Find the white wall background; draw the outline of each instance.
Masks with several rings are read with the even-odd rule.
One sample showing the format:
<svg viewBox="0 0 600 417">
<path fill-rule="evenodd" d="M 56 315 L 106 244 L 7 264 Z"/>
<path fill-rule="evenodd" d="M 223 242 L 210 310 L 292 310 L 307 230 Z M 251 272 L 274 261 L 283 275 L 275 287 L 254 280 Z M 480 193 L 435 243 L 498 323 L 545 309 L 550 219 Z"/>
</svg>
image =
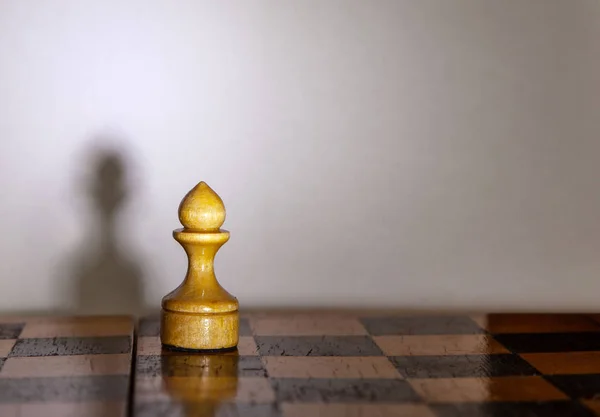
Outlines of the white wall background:
<svg viewBox="0 0 600 417">
<path fill-rule="evenodd" d="M 229 212 L 225 225 L 233 236 L 217 257 L 217 274 L 222 284 L 240 299 L 242 306 L 389 306 L 413 308 L 600 310 L 600 3 L 596 0 L 447 0 L 181 1 L 154 0 L 66 1 L 0 0 L 0 311 L 85 309 L 74 290 L 73 264 L 83 256 L 100 301 L 107 311 L 120 311 L 136 304 L 116 300 L 129 271 L 136 271 L 145 305 L 158 308 L 161 297 L 180 283 L 187 267 L 184 253 L 170 235 L 178 226 L 177 207 L 185 192 L 204 179 L 221 195 Z M 96 260 L 97 218 L 85 187 L 95 170 L 90 158 L 107 145 L 116 147 L 125 159 L 129 194 L 118 223 L 118 262 L 106 267 Z"/>
</svg>

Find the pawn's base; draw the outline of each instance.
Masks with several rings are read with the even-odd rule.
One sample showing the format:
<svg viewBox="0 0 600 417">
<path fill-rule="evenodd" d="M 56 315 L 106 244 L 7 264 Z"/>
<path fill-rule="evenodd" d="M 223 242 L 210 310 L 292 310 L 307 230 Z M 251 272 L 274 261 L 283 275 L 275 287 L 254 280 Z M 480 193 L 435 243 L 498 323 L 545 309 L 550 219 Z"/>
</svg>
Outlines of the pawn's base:
<svg viewBox="0 0 600 417">
<path fill-rule="evenodd" d="M 163 346 L 167 346 L 172 349 L 191 351 L 217 351 L 230 350 L 236 348 L 239 340 L 239 312 L 235 311 L 223 313 L 199 314 L 162 310 L 161 317 L 161 342 Z"/>
<path fill-rule="evenodd" d="M 176 352 L 189 353 L 213 354 L 220 354 L 234 352 L 237 350 L 237 346 L 219 349 L 195 349 L 185 348 L 164 344 L 162 344 L 162 347 L 167 350 Z"/>
</svg>

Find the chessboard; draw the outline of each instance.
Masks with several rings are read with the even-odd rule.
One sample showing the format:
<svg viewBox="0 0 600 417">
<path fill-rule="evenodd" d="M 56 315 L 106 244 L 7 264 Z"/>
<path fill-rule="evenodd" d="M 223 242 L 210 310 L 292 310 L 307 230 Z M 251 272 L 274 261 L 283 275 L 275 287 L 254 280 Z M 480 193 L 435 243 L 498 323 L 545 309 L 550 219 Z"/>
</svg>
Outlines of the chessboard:
<svg viewBox="0 0 600 417">
<path fill-rule="evenodd" d="M 600 327 L 598 317 L 585 315 L 527 314 L 523 315 L 509 314 L 474 316 L 319 313 L 254 313 L 241 316 L 239 348 L 233 352 L 205 354 L 175 352 L 162 349 L 159 338 L 159 321 L 151 316 L 139 321 L 135 363 L 132 412 L 133 417 L 183 416 L 304 417 L 316 416 L 339 417 L 534 417 L 579 417 L 600 416 Z"/>
<path fill-rule="evenodd" d="M 132 359 L 135 321 L 129 317 L 0 317 L 0 417 L 124 417 L 129 415 Z"/>
<path fill-rule="evenodd" d="M 282 312 L 241 315 L 239 347 L 233 351 L 218 353 L 188 353 L 165 350 L 159 340 L 160 324 L 154 316 L 137 321 L 128 317 L 0 317 L 0 417 L 109 417 L 195 417 L 252 416 L 283 417 L 313 416 L 388 417 L 514 417 L 553 416 L 570 417 L 600 416 L 600 317 L 588 315 L 529 314 L 471 315 L 401 315 L 381 313 Z"/>
</svg>

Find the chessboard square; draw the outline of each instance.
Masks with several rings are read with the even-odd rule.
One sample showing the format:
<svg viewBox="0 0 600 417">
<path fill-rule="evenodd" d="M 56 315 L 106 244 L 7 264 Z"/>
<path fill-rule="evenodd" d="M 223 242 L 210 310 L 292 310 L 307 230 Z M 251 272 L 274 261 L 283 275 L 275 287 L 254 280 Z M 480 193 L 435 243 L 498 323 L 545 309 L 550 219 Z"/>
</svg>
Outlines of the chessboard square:
<svg viewBox="0 0 600 417">
<path fill-rule="evenodd" d="M 184 377 L 195 378 L 218 377 L 257 376 L 266 376 L 266 371 L 259 356 L 240 356 L 236 354 L 200 354 L 172 353 L 168 355 L 146 355 L 137 357 L 136 366 L 136 375 L 151 377 L 163 376 L 168 377 Z"/>
<path fill-rule="evenodd" d="M 478 378 L 448 378 L 426 379 L 412 379 L 408 381 L 417 393 L 426 401 L 432 403 L 479 402 L 490 402 L 501 401 L 505 402 L 518 401 L 540 401 L 563 400 L 567 399 L 566 395 L 539 376 L 517 376 L 515 377 Z"/>
<path fill-rule="evenodd" d="M 238 369 L 238 373 L 240 376 L 251 377 L 267 377 L 267 371 L 260 357 L 256 356 L 239 356 Z"/>
<path fill-rule="evenodd" d="M 154 402 L 159 400 L 163 402 L 173 401 L 171 395 L 180 391 L 186 395 L 185 402 L 203 402 L 217 399 L 222 401 L 251 404 L 266 404 L 275 402 L 275 394 L 269 380 L 263 377 L 205 377 L 199 378 L 184 376 L 165 376 L 161 377 L 140 377 L 136 379 L 135 397 L 137 402 Z M 224 394 L 231 394 L 227 399 L 222 398 Z"/>
<path fill-rule="evenodd" d="M 252 336 L 252 331 L 249 319 L 242 317 L 240 317 L 239 322 L 239 336 Z"/>
<path fill-rule="evenodd" d="M 422 356 L 431 355 L 459 355 L 508 353 L 510 352 L 490 336 L 482 334 L 477 334 L 473 335 L 415 335 L 393 336 L 374 336 L 373 339 L 386 355 L 391 356 L 407 356 L 418 355 Z"/>
<path fill-rule="evenodd" d="M 142 356 L 137 356 L 135 364 L 135 376 L 156 377 L 162 375 L 162 355 L 144 355 Z"/>
<path fill-rule="evenodd" d="M 569 401 L 564 400 L 560 401 L 528 402 L 493 402 L 473 403 L 431 404 L 430 408 L 435 412 L 437 417 L 501 417 L 505 416 L 516 417 L 531 417 L 535 416 L 552 417 L 591 417 L 595 416 L 581 404 L 576 401 Z"/>
<path fill-rule="evenodd" d="M 492 314 L 487 316 L 483 327 L 492 334 L 517 333 L 560 333 L 583 332 L 600 332 L 600 325 L 587 316 L 578 314 L 528 314 Z"/>
<path fill-rule="evenodd" d="M 395 316 L 393 317 L 362 317 L 361 322 L 372 336 L 395 335 L 432 335 L 455 334 L 477 334 L 485 332 L 473 319 L 467 316 Z"/>
<path fill-rule="evenodd" d="M 182 402 L 169 401 L 168 398 L 147 398 L 140 399 L 136 393 L 134 405 L 132 407 L 132 417 L 157 417 L 161 416 L 178 417 L 184 417 L 186 414 L 186 405 Z M 204 404 L 200 404 L 196 406 L 199 408 L 198 413 L 201 417 L 201 412 L 203 411 L 207 414 L 212 417 L 209 408 L 208 412 L 201 408 Z"/>
<path fill-rule="evenodd" d="M 488 315 L 486 314 L 476 314 L 474 315 L 469 315 L 469 316 L 473 322 L 474 321 L 480 328 L 484 329 L 487 323 L 487 319 Z"/>
<path fill-rule="evenodd" d="M 497 354 L 493 355 L 427 356 L 398 356 L 389 358 L 402 375 L 408 378 L 445 378 L 476 377 L 521 376 L 540 374 L 537 370 L 517 355 L 509 354 Z"/>
<path fill-rule="evenodd" d="M 130 358 L 130 354 L 113 354 L 111 355 L 87 355 L 65 356 L 27 357 L 14 357 L 8 358 L 0 371 L 0 378 L 47 377 L 72 376 L 99 375 L 128 375 L 131 367 Z"/>
<path fill-rule="evenodd" d="M 25 323 L 0 323 L 0 340 L 5 339 L 17 339 L 21 333 Z"/>
<path fill-rule="evenodd" d="M 374 417 L 437 417 L 427 405 L 421 404 L 355 404 L 333 403 L 324 404 L 296 403 L 285 403 L 281 406 L 284 417 Z"/>
<path fill-rule="evenodd" d="M 191 412 L 192 410 L 192 416 L 229 417 L 281 417 L 281 414 L 276 404 L 268 403 L 238 403 L 222 403 L 218 408 L 216 414 L 212 415 L 200 414 L 202 413 L 193 414 L 195 411 L 192 407 Z M 191 414 L 186 414 L 185 417 L 189 416 Z"/>
<path fill-rule="evenodd" d="M 27 322 L 31 320 L 35 320 L 37 318 L 34 316 L 22 315 L 9 315 L 7 316 L 0 316 L 0 326 L 4 324 L 13 324 L 18 323 L 23 325 Z"/>
<path fill-rule="evenodd" d="M 0 378 L 0 403 L 61 402 L 102 401 L 126 401 L 129 387 L 129 375 L 104 375 L 99 376 L 53 377 L 15 378 Z"/>
<path fill-rule="evenodd" d="M 591 399 L 587 400 L 581 400 L 581 403 L 588 409 L 592 411 L 594 416 L 600 416 L 600 399 Z"/>
<path fill-rule="evenodd" d="M 238 351 L 239 355 L 246 356 L 254 356 L 258 355 L 257 346 L 254 337 L 250 336 L 240 336 L 238 344 Z"/>
<path fill-rule="evenodd" d="M 198 403 L 214 401 L 226 396 L 230 401 L 233 394 L 237 389 L 239 379 L 235 377 L 211 377 L 201 378 L 157 376 L 143 376 L 137 375 L 135 381 L 134 392 L 133 397 L 136 405 L 145 404 L 175 404 L 183 401 L 191 403 Z M 146 410 L 140 415 L 155 415 Z M 160 413 L 157 415 L 164 415 Z"/>
<path fill-rule="evenodd" d="M 138 335 L 144 337 L 160 337 L 160 318 L 155 316 L 146 316 L 148 317 L 143 317 L 139 320 L 138 325 Z"/>
<path fill-rule="evenodd" d="M 235 399 L 234 401 L 238 403 L 245 403 L 250 404 L 257 403 L 262 404 L 275 402 L 276 398 L 275 393 L 269 379 L 261 377 L 240 377 L 238 380 L 238 387 Z"/>
<path fill-rule="evenodd" d="M 275 404 L 254 404 L 232 403 L 216 403 L 209 401 L 179 402 L 165 401 L 149 401 L 147 402 L 136 402 L 133 408 L 133 417 L 156 417 L 160 416 L 179 417 L 197 416 L 216 417 L 282 417 Z"/>
<path fill-rule="evenodd" d="M 406 381 L 398 379 L 319 379 L 311 378 L 307 379 L 293 378 L 271 378 L 272 383 L 279 402 L 296 402 L 321 403 L 325 402 L 359 403 L 412 403 L 417 402 L 421 399 Z"/>
<path fill-rule="evenodd" d="M 16 341 L 16 339 L 3 339 L 5 340 L 0 340 L 0 358 L 7 357 L 12 349 Z"/>
<path fill-rule="evenodd" d="M 112 354 L 131 353 L 131 338 L 128 336 L 110 336 L 108 337 L 82 337 L 66 338 L 62 337 L 54 338 L 40 338 L 18 339 L 10 353 L 8 357 L 29 356 L 54 356 L 77 355 Z"/>
<path fill-rule="evenodd" d="M 32 321 L 26 323 L 19 337 L 20 338 L 43 338 L 66 337 L 92 337 L 115 336 L 129 336 L 133 334 L 133 320 L 129 317 L 123 317 L 100 316 L 96 317 L 60 317 L 47 321 Z"/>
<path fill-rule="evenodd" d="M 573 374 L 600 374 L 600 351 L 593 351 L 591 352 L 567 352 L 545 353 L 539 353 L 521 354 L 522 357 L 545 375 L 549 375 L 560 374 L 564 375 Z"/>
<path fill-rule="evenodd" d="M 167 403 L 171 400 L 171 396 L 167 390 L 166 383 L 168 381 L 168 377 L 145 375 L 136 373 L 135 377 L 134 392 L 133 398 L 134 398 L 136 404 L 145 403 Z"/>
<path fill-rule="evenodd" d="M 511 351 L 517 353 L 533 353 L 556 352 L 593 351 L 600 351 L 600 333 L 586 332 L 574 332 L 572 333 L 565 333 L 511 334 L 497 334 L 493 337 Z"/>
<path fill-rule="evenodd" d="M 258 347 L 258 351 L 261 356 L 383 356 L 383 353 L 370 337 L 366 336 L 291 336 L 287 337 L 267 336 L 255 336 Z"/>
<path fill-rule="evenodd" d="M 319 336 L 323 335 L 334 336 L 357 335 L 366 335 L 367 333 L 365 329 L 358 319 L 350 317 L 340 317 L 328 315 L 291 315 L 287 316 L 258 318 L 252 320 L 252 325 L 255 335 L 268 336 Z"/>
<path fill-rule="evenodd" d="M 38 417 L 42 416 L 47 417 L 124 417 L 126 416 L 127 406 L 125 401 L 115 401 L 113 402 L 80 402 L 64 403 L 60 402 L 52 403 L 40 403 L 8 404 L 0 405 L 0 415 L 3 417 Z"/>
<path fill-rule="evenodd" d="M 600 374 L 586 374 L 584 375 L 550 375 L 546 376 L 546 379 L 565 393 L 570 397 L 576 399 L 596 399 L 600 393 Z"/>
<path fill-rule="evenodd" d="M 402 378 L 396 369 L 386 357 L 308 357 L 286 356 L 270 356 L 262 358 L 264 359 L 269 377 L 280 378 L 347 378 L 362 379 L 369 378 L 382 379 L 387 378 L 398 379 Z"/>
<path fill-rule="evenodd" d="M 138 356 L 157 355 L 161 355 L 163 351 L 161 341 L 159 336 L 141 336 L 137 338 L 137 344 L 136 348 Z"/>
</svg>

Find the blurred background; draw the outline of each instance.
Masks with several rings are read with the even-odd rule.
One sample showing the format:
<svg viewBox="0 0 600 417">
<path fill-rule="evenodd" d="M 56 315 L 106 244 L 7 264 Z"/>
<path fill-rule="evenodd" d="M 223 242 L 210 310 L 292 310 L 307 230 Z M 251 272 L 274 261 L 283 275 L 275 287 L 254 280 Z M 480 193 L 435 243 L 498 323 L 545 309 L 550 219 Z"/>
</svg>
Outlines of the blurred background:
<svg viewBox="0 0 600 417">
<path fill-rule="evenodd" d="M 404 309 L 599 310 L 600 271 L 600 3 L 596 0 L 324 0 L 144 1 L 0 0 L 0 312 L 73 310 L 84 313 L 133 313 L 160 307 L 160 298 L 181 283 L 187 266 L 185 254 L 170 234 L 178 226 L 177 207 L 184 194 L 203 179 L 224 199 L 231 239 L 216 256 L 216 273 L 221 284 L 238 298 L 243 308 L 284 306 L 396 307 Z"/>
</svg>

